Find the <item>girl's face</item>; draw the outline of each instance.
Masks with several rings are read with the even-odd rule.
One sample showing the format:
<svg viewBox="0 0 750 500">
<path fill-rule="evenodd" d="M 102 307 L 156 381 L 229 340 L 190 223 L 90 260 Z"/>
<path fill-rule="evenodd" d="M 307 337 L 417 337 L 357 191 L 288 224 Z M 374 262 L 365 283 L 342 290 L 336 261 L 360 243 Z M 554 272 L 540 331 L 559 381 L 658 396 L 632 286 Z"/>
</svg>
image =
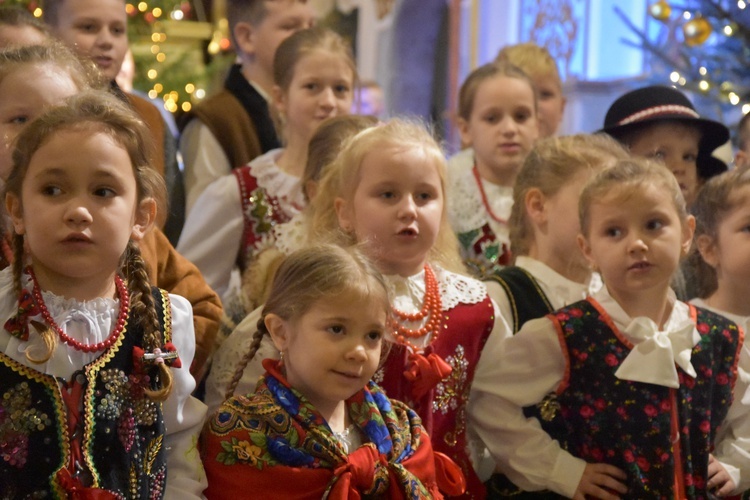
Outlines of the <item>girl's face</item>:
<svg viewBox="0 0 750 500">
<path fill-rule="evenodd" d="M 113 80 L 118 74 L 128 48 L 127 19 L 124 0 L 63 0 L 59 8 L 57 24 L 53 29 L 59 38 L 82 57 L 92 59 L 106 79 Z"/>
<path fill-rule="evenodd" d="M 76 299 L 85 300 L 107 295 L 107 290 L 113 286 L 113 276 L 119 267 L 120 259 L 130 239 L 139 240 L 152 222 L 154 208 L 152 199 L 137 204 L 136 183 L 128 152 L 110 136 L 91 126 L 81 129 L 62 129 L 52 134 L 32 156 L 22 184 L 20 198 L 11 192 L 6 198 L 6 204 L 16 233 L 24 235 L 36 274 L 42 287 L 60 295 L 71 297 L 71 282 L 76 283 Z"/>
<path fill-rule="evenodd" d="M 549 137 L 555 135 L 559 127 L 562 120 L 566 102 L 558 79 L 550 75 L 546 75 L 533 78 L 534 84 L 538 93 L 538 107 L 539 137 Z"/>
<path fill-rule="evenodd" d="M 652 125 L 634 138 L 629 147 L 631 153 L 637 156 L 652 158 L 661 162 L 672 172 L 679 184 L 687 205 L 690 206 L 694 200 L 701 183 L 698 175 L 697 160 L 699 150 L 698 146 L 701 138 L 701 131 L 695 127 L 676 122 L 664 122 Z"/>
<path fill-rule="evenodd" d="M 276 346 L 282 354 L 288 382 L 311 401 L 322 414 L 329 415 L 344 401 L 362 389 L 375 373 L 380 361 L 382 339 L 386 328 L 386 312 L 388 305 L 384 297 L 379 300 L 353 293 L 343 293 L 330 297 L 324 297 L 315 302 L 305 314 L 291 320 L 284 320 L 273 314 L 266 315 L 265 322 Z"/>
<path fill-rule="evenodd" d="M 341 228 L 348 232 L 353 231 L 358 242 L 365 242 L 368 253 L 384 274 L 413 275 L 421 271 L 437 238 L 443 216 L 444 206 L 444 195 L 438 167 L 422 148 L 390 146 L 377 149 L 365 155 L 360 168 L 359 183 L 350 199 L 337 198 L 335 204 Z"/>
<path fill-rule="evenodd" d="M 695 221 L 691 216 L 683 226 L 671 196 L 664 196 L 664 188 L 652 184 L 635 188 L 626 193 L 616 192 L 592 202 L 589 208 L 590 218 L 588 234 L 578 238 L 586 260 L 598 268 L 611 295 L 623 306 L 635 300 L 663 297 L 678 266 L 680 258 L 690 247 Z"/>
<path fill-rule="evenodd" d="M 721 286 L 727 286 L 736 291 L 744 291 L 750 288 L 750 185 L 745 185 L 730 195 L 738 201 L 737 206 L 725 215 L 718 226 L 716 239 L 706 244 L 707 236 L 698 236 L 697 242 L 704 260 L 716 270 Z"/>
<path fill-rule="evenodd" d="M 79 90 L 67 71 L 53 64 L 23 65 L 5 77 L 0 83 L 0 146 L 0 179 L 7 180 L 12 167 L 12 148 L 13 142 L 18 134 L 25 125 L 36 118 L 47 108 L 53 105 L 59 104 L 66 98 L 76 94 Z"/>
<path fill-rule="evenodd" d="M 570 277 L 582 270 L 588 270 L 588 265 L 578 246 L 576 236 L 581 232 L 578 213 L 578 203 L 583 186 L 592 176 L 592 170 L 581 170 L 573 176 L 552 196 L 546 198 L 544 202 L 545 220 L 546 228 L 540 228 L 537 237 L 548 237 L 548 247 L 555 248 L 551 255 L 555 261 L 545 263 L 561 274 Z"/>
<path fill-rule="evenodd" d="M 481 82 L 477 87 L 472 110 L 469 120 L 459 120 L 459 129 L 463 141 L 474 148 L 477 167 L 483 178 L 500 185 L 512 185 L 518 170 L 539 134 L 538 124 L 533 90 L 527 81 L 518 78 L 503 76 L 495 76 Z"/>
<path fill-rule="evenodd" d="M 314 50 L 300 59 L 295 65 L 292 79 L 287 90 L 283 90 L 277 86 L 273 88 L 276 97 L 275 104 L 279 112 L 285 121 L 285 133 L 288 142 L 297 141 L 306 145 L 321 122 L 325 119 L 349 113 L 352 102 L 354 73 L 344 57 L 338 54 L 322 50 Z"/>
</svg>

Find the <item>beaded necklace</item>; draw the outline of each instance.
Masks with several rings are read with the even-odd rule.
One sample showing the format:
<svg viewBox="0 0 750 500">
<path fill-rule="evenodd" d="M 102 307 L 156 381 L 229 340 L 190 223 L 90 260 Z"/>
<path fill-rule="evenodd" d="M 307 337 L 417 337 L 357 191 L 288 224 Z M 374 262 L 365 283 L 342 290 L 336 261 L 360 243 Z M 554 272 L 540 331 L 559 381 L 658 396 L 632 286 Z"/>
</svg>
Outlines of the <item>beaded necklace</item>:
<svg viewBox="0 0 750 500">
<path fill-rule="evenodd" d="M 120 301 L 119 313 L 116 326 L 105 340 L 94 344 L 85 344 L 76 340 L 64 333 L 60 327 L 54 320 L 48 310 L 45 303 L 37 280 L 32 268 L 28 266 L 27 271 L 30 275 L 33 283 L 33 297 L 46 323 L 55 331 L 62 341 L 79 351 L 88 353 L 100 351 L 107 349 L 113 344 L 122 332 L 126 323 L 129 311 L 129 294 L 123 280 L 119 276 L 115 275 L 115 281 L 118 297 Z"/>
<path fill-rule="evenodd" d="M 414 313 L 406 313 L 395 308 L 391 307 L 393 314 L 388 321 L 394 337 L 399 343 L 404 344 L 414 352 L 419 351 L 407 338 L 413 339 L 423 337 L 432 331 L 432 341 L 437 339 L 440 332 L 440 324 L 442 320 L 442 303 L 438 284 L 433 269 L 426 263 L 424 267 L 425 293 L 421 310 Z M 411 329 L 404 326 L 401 322 L 406 321 L 418 321 L 430 317 L 421 328 Z"/>
<path fill-rule="evenodd" d="M 480 193 L 482 202 L 489 216 L 494 220 L 502 224 L 507 224 L 508 220 L 497 216 L 493 211 L 488 201 L 478 169 L 475 163 L 472 170 L 474 176 Z"/>
</svg>

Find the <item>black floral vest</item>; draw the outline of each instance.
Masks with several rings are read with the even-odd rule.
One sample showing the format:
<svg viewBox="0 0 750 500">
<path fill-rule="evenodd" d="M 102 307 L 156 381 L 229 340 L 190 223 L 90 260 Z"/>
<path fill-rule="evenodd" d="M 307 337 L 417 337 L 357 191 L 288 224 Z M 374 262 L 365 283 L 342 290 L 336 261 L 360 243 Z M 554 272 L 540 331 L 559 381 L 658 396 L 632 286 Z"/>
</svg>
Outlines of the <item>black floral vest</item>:
<svg viewBox="0 0 750 500">
<path fill-rule="evenodd" d="M 570 453 L 589 462 L 606 462 L 627 472 L 628 498 L 676 498 L 673 491 L 675 472 L 673 449 L 670 437 L 672 405 L 676 403 L 679 422 L 682 463 L 686 497 L 690 499 L 715 498 L 706 487 L 709 454 L 713 449 L 717 429 L 725 418 L 732 402 L 732 390 L 737 374 L 737 362 L 743 339 L 742 331 L 730 320 L 706 310 L 691 307 L 691 315 L 702 338 L 692 350 L 691 362 L 698 375 L 694 379 L 678 368 L 680 387 L 675 389 L 657 385 L 617 379 L 614 374 L 631 349 L 627 342 L 598 303 L 591 298 L 564 308 L 549 316 L 555 324 L 566 349 L 568 373 L 557 393 L 557 405 L 567 427 L 566 433 L 551 435 Z"/>
<path fill-rule="evenodd" d="M 162 498 L 166 479 L 166 456 L 163 440 L 165 433 L 161 405 L 149 399 L 143 392 L 143 388 L 153 384 L 154 371 L 134 371 L 133 347 L 142 347 L 142 333 L 127 325 L 113 346 L 78 372 L 84 381 L 82 418 L 83 422 L 82 454 L 92 477 L 92 487 L 105 489 L 122 498 Z M 68 465 L 71 449 L 65 407 L 59 382 L 53 377 L 21 364 L 0 352 L 0 469 L 0 498 L 68 498 L 55 476 Z M 154 288 L 153 292 L 160 323 L 163 327 L 165 343 L 171 341 L 171 307 L 167 292 Z"/>
</svg>

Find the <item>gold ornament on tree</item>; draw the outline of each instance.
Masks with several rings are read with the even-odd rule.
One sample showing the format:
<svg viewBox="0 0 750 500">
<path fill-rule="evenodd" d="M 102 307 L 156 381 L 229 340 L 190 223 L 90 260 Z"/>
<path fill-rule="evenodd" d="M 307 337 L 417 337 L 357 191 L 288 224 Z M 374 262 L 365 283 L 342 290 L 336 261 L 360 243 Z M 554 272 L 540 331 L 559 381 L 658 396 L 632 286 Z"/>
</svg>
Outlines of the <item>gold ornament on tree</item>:
<svg viewBox="0 0 750 500">
<path fill-rule="evenodd" d="M 706 42 L 712 32 L 712 28 L 709 22 L 703 17 L 698 16 L 683 24 L 683 31 L 685 43 L 691 47 L 700 45 Z"/>
<path fill-rule="evenodd" d="M 665 0 L 659 0 L 659 1 L 649 6 L 648 9 L 649 14 L 654 18 L 660 21 L 666 21 L 670 17 L 672 9 L 668 2 Z"/>
</svg>

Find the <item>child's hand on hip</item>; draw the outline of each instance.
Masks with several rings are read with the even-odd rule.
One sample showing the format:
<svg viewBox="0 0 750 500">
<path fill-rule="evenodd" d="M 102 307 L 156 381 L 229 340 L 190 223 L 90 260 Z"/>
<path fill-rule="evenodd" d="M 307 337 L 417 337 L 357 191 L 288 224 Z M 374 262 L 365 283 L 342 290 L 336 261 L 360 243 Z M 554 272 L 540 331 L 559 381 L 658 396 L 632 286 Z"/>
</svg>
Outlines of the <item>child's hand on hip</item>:
<svg viewBox="0 0 750 500">
<path fill-rule="evenodd" d="M 614 466 L 607 464 L 600 463 L 594 464 L 588 463 L 585 468 L 577 489 L 572 500 L 584 500 L 587 498 L 594 498 L 604 500 L 616 500 L 620 498 L 616 493 L 624 494 L 627 493 L 627 488 L 623 482 L 626 478 L 625 472 Z"/>
<path fill-rule="evenodd" d="M 713 490 L 718 496 L 723 497 L 728 495 L 737 487 L 726 470 L 718 460 L 711 454 L 709 455 L 708 474 L 709 481 L 707 485 L 709 490 Z"/>
</svg>

